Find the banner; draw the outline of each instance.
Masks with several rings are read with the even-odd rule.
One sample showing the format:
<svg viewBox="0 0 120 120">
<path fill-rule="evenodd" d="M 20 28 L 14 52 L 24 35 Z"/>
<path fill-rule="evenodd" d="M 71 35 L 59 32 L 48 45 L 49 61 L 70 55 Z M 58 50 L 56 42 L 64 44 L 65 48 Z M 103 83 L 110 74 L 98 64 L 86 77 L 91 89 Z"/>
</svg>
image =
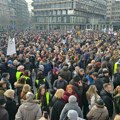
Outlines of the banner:
<svg viewBox="0 0 120 120">
<path fill-rule="evenodd" d="M 9 36 L 7 51 L 7 55 L 11 55 L 16 54 L 16 50 L 15 41 L 14 37 L 12 40 Z"/>
</svg>

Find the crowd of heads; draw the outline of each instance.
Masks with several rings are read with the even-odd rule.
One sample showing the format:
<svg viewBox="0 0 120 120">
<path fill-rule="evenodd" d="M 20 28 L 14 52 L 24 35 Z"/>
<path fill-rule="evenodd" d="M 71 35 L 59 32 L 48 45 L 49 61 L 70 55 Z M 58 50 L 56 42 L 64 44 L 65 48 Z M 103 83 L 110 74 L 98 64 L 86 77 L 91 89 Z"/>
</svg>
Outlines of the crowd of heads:
<svg viewBox="0 0 120 120">
<path fill-rule="evenodd" d="M 112 34 L 109 34 L 98 31 L 81 31 L 78 36 L 77 31 L 61 32 L 56 31 L 47 33 L 47 32 L 27 32 L 1 33 L 0 36 L 0 42 L 1 40 L 0 49 L 0 106 L 4 106 L 6 110 L 0 110 L 6 114 L 6 118 L 0 117 L 0 119 L 9 120 L 19 120 L 20 117 L 23 120 L 28 120 L 26 119 L 35 120 L 80 120 L 84 119 L 91 120 L 108 120 L 114 118 L 114 112 L 116 116 L 114 120 L 119 120 L 120 108 L 119 106 L 120 102 L 120 34 L 118 31 L 116 35 Z M 14 37 L 16 45 L 16 54 L 7 55 L 7 49 L 8 41 L 9 37 Z M 13 112 L 11 115 L 11 110 Z"/>
</svg>

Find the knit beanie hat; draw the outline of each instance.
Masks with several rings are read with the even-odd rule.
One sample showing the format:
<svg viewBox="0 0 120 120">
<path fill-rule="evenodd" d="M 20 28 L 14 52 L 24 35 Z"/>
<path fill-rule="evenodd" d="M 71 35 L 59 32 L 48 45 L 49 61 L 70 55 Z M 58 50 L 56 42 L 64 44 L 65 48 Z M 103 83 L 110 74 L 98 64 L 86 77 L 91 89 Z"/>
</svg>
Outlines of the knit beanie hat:
<svg viewBox="0 0 120 120">
<path fill-rule="evenodd" d="M 71 95 L 68 100 L 70 104 L 71 103 L 78 101 L 77 100 L 77 98 L 73 95 Z"/>
<path fill-rule="evenodd" d="M 69 110 L 67 115 L 69 119 L 70 120 L 77 120 L 78 117 L 78 113 L 74 110 Z"/>
<path fill-rule="evenodd" d="M 26 95 L 26 101 L 28 102 L 32 102 L 34 98 L 34 94 L 32 92 L 28 92 Z"/>
</svg>

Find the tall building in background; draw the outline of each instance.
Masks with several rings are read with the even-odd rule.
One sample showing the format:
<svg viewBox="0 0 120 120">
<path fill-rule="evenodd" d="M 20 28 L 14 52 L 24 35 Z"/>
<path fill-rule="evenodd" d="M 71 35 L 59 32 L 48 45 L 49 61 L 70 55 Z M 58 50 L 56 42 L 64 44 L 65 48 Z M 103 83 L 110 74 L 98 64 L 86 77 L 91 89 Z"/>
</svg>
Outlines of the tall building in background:
<svg viewBox="0 0 120 120">
<path fill-rule="evenodd" d="M 17 17 L 16 18 L 16 25 L 18 30 L 22 30 L 27 29 L 29 25 L 28 26 L 29 22 L 29 16 L 28 5 L 26 1 L 24 0 L 15 0 L 16 12 Z"/>
<path fill-rule="evenodd" d="M 115 29 L 113 30 L 117 30 L 120 29 L 120 0 L 107 0 L 107 16 L 106 16 L 108 24 L 112 27 Z"/>
<path fill-rule="evenodd" d="M 80 29 L 101 29 L 105 26 L 104 25 L 102 21 L 105 21 L 106 11 L 106 0 L 33 0 L 33 4 L 32 2 L 34 16 L 33 16 L 35 28 L 39 30 L 63 29 L 67 30 L 68 29 L 73 29 L 77 27 L 80 27 Z"/>
<path fill-rule="evenodd" d="M 9 12 L 8 1 L 6 0 L 0 0 L 0 31 L 5 30 L 3 29 L 7 30 L 9 28 L 9 24 L 10 20 L 9 22 L 10 16 Z"/>
<path fill-rule="evenodd" d="M 28 5 L 26 1 L 24 0 L 0 0 L 0 31 L 5 31 L 9 30 L 7 31 L 18 30 L 24 30 L 28 28 L 29 26 L 29 16 Z"/>
</svg>

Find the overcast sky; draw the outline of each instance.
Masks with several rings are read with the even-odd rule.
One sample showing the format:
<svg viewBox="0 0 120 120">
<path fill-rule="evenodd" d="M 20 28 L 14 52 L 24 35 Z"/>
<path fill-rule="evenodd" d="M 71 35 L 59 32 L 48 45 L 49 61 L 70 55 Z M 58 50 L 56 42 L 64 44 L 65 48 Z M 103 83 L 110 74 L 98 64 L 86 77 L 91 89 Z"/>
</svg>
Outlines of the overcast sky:
<svg viewBox="0 0 120 120">
<path fill-rule="evenodd" d="M 29 11 L 31 11 L 32 7 L 31 5 L 32 1 L 33 0 L 26 0 L 28 3 Z"/>
</svg>

